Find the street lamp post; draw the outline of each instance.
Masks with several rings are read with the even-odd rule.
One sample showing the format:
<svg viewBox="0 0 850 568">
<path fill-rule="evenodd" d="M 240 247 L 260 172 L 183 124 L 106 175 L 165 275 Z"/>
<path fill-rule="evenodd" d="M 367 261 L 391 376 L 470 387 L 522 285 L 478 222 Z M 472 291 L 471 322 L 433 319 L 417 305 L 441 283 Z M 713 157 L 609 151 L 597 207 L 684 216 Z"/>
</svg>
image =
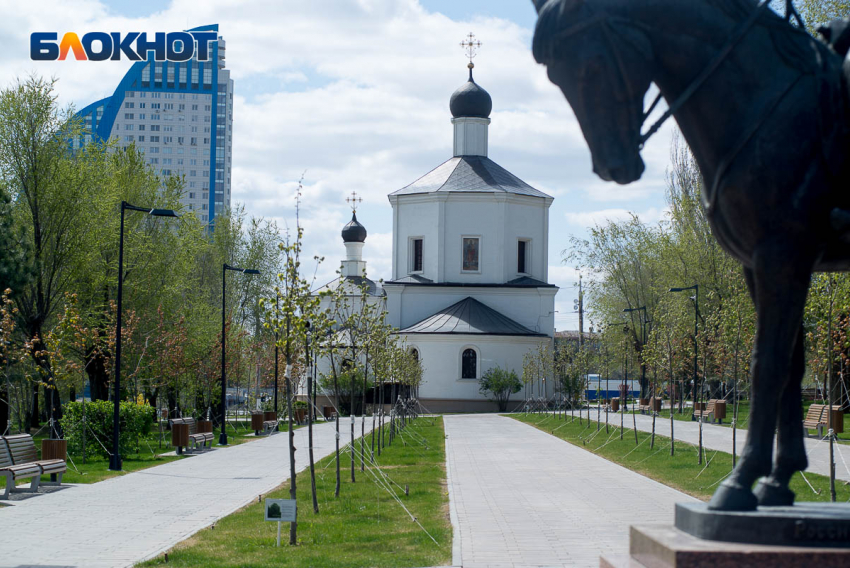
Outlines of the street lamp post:
<svg viewBox="0 0 850 568">
<path fill-rule="evenodd" d="M 231 266 L 223 262 L 222 279 L 222 318 L 221 341 L 221 430 L 219 440 L 219 445 L 227 445 L 226 422 L 226 373 L 225 369 L 226 361 L 226 291 L 226 272 L 229 270 L 246 274 L 256 275 L 260 274 L 259 270 L 253 269 L 244 269 Z"/>
<path fill-rule="evenodd" d="M 109 469 L 113 471 L 121 471 L 122 465 L 122 459 L 120 455 L 119 446 L 120 411 L 120 382 L 121 360 L 121 342 L 123 287 L 123 260 L 124 226 L 125 211 L 139 211 L 155 217 L 179 217 L 173 210 L 134 206 L 122 200 L 121 207 L 119 241 L 119 257 L 117 303 L 116 334 L 115 363 L 115 376 L 113 398 L 114 405 L 113 418 L 113 449 L 110 458 Z"/>
<path fill-rule="evenodd" d="M 689 290 L 694 290 L 695 294 L 691 298 L 694 302 L 695 311 L 694 328 L 694 350 L 693 379 L 694 389 L 698 389 L 698 393 L 694 397 L 694 402 L 701 402 L 702 398 L 702 390 L 701 385 L 698 385 L 697 371 L 698 359 L 698 344 L 697 339 L 699 311 L 698 301 L 699 295 L 699 284 L 694 284 L 693 286 L 685 287 L 680 287 L 670 288 L 668 292 L 681 292 Z M 699 434 L 698 463 L 702 464 L 702 421 L 700 417 L 699 424 Z"/>
</svg>

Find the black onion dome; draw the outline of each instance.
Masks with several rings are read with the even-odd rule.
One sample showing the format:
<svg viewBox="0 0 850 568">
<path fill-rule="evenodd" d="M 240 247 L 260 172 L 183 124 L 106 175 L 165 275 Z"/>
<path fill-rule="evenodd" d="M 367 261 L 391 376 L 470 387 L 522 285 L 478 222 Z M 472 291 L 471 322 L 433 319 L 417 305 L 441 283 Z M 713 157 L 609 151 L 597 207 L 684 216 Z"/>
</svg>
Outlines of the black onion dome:
<svg viewBox="0 0 850 568">
<path fill-rule="evenodd" d="M 469 80 L 455 91 L 452 95 L 450 101 L 450 109 L 452 116 L 456 118 L 465 117 L 488 118 L 492 109 L 492 100 L 489 93 L 472 80 L 472 70 L 470 67 L 470 73 Z"/>
<path fill-rule="evenodd" d="M 365 242 L 367 234 L 366 228 L 356 220 L 356 213 L 353 213 L 351 221 L 345 225 L 341 233 L 344 242 Z"/>
</svg>

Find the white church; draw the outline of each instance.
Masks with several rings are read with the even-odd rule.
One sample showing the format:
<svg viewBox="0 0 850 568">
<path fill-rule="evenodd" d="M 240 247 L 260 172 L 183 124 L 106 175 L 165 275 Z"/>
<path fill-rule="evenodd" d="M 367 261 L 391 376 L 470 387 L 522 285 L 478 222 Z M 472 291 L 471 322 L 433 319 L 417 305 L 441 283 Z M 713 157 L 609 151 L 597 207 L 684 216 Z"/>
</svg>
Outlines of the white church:
<svg viewBox="0 0 850 568">
<path fill-rule="evenodd" d="M 453 129 L 453 156 L 425 175 L 388 195 L 393 211 L 392 279 L 381 285 L 367 278 L 371 301 L 385 302 L 389 322 L 419 359 L 424 369 L 418 397 L 430 412 L 468 412 L 496 410 L 496 405 L 479 392 L 478 379 L 489 369 L 497 366 L 515 371 L 521 378 L 524 355 L 541 344 L 552 345 L 554 334 L 554 301 L 558 288 L 548 282 L 548 243 L 549 209 L 554 199 L 524 182 L 488 158 L 488 133 L 492 103 L 490 95 L 472 79 L 472 62 L 469 66 L 469 80 L 453 93 L 450 101 Z M 340 277 L 326 287 L 361 283 L 367 268 L 361 256 L 368 232 L 354 216 L 341 233 L 347 252 Z M 511 398 L 519 404 L 521 392 Z"/>
</svg>

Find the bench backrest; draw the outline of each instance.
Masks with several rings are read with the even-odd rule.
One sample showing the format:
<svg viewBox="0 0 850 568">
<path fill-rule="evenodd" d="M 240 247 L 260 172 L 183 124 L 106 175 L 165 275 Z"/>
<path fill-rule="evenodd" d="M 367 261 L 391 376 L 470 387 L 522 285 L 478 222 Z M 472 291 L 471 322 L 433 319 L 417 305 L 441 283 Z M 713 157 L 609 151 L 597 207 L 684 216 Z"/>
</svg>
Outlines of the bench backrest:
<svg viewBox="0 0 850 568">
<path fill-rule="evenodd" d="M 5 437 L 0 437 L 0 469 L 2 469 L 14 465 L 12 459 L 5 441 Z"/>
<path fill-rule="evenodd" d="M 187 424 L 189 427 L 189 434 L 197 434 L 197 426 L 196 421 L 192 418 L 179 418 L 177 419 L 172 419 L 172 424 Z"/>
<path fill-rule="evenodd" d="M 6 436 L 4 439 L 6 443 L 8 450 L 14 465 L 19 465 L 36 461 L 38 460 L 36 448 L 32 436 L 25 434 Z"/>
<path fill-rule="evenodd" d="M 826 408 L 826 405 L 820 404 L 814 404 L 809 407 L 806 415 L 804 420 L 808 422 L 821 422 L 824 416 L 824 412 Z"/>
</svg>

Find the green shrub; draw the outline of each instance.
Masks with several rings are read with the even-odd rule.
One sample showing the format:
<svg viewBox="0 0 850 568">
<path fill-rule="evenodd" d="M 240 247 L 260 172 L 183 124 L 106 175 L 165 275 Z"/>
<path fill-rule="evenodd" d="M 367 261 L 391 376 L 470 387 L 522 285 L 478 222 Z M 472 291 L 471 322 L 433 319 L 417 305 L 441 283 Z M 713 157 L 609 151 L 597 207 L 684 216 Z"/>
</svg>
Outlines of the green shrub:
<svg viewBox="0 0 850 568">
<path fill-rule="evenodd" d="M 125 401 L 120 403 L 119 417 L 120 423 L 119 446 L 122 456 L 140 452 L 139 438 L 149 433 L 155 419 L 155 408 L 148 405 Z M 108 457 L 105 447 L 111 451 L 112 447 L 114 405 L 112 401 L 85 402 L 86 427 L 85 432 L 87 453 L 93 453 Z M 83 422 L 83 402 L 69 402 L 64 405 L 64 411 L 60 423 L 68 443 L 68 452 L 74 455 L 82 453 L 84 423 Z"/>
<path fill-rule="evenodd" d="M 499 412 L 505 412 L 511 394 L 519 392 L 522 388 L 522 384 L 515 371 L 503 369 L 497 366 L 488 370 L 479 380 L 479 392 L 488 396 L 497 403 Z"/>
</svg>

